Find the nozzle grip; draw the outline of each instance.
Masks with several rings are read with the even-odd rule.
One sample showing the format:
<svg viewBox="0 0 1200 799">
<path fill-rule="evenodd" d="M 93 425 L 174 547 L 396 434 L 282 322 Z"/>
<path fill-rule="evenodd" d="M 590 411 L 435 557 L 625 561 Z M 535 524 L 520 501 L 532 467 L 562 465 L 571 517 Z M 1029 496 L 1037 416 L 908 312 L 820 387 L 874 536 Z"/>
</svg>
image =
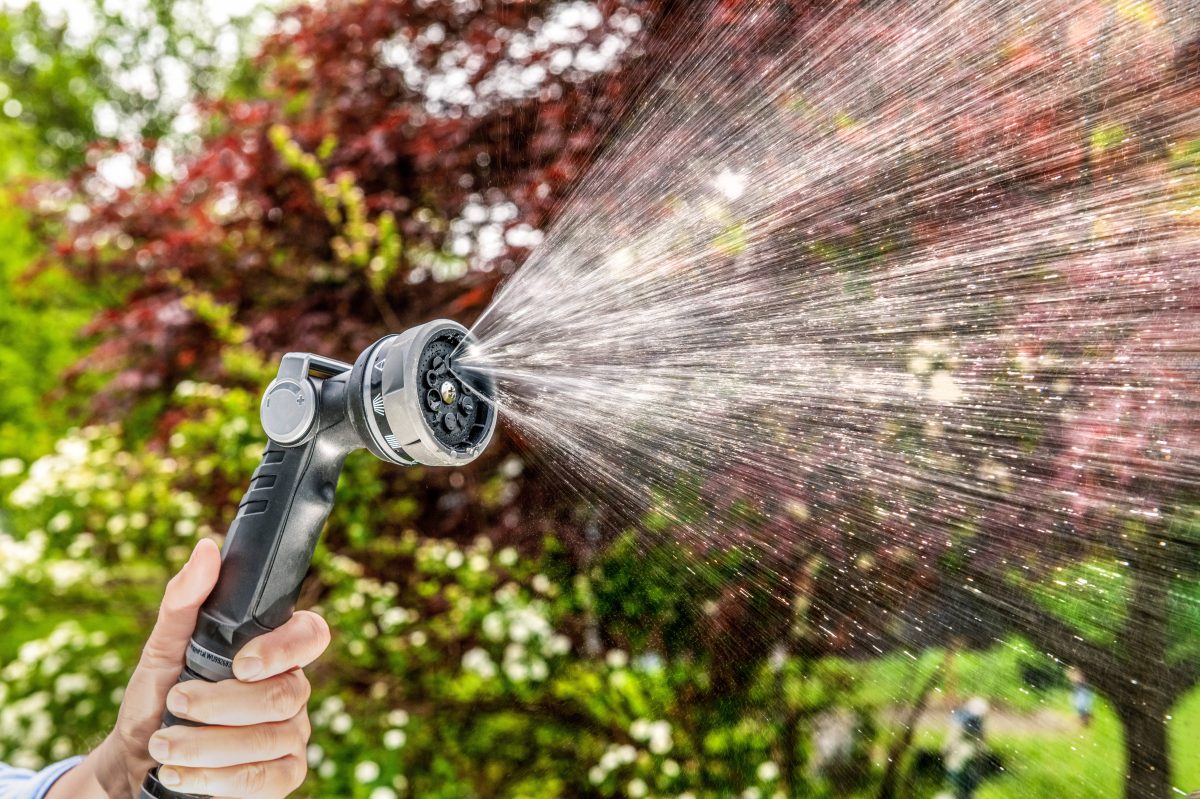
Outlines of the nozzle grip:
<svg viewBox="0 0 1200 799">
<path fill-rule="evenodd" d="M 230 659 L 249 640 L 283 624 L 289 618 L 318 539 L 333 504 L 335 488 L 345 454 L 338 446 L 330 446 L 322 433 L 298 447 L 282 447 L 271 441 L 241 502 L 223 549 L 220 578 L 201 610 L 193 641 L 203 650 Z M 189 651 L 189 666 L 195 660 L 196 670 L 204 673 L 205 661 L 193 646 Z"/>
<path fill-rule="evenodd" d="M 187 650 L 182 680 L 201 679 L 212 682 L 232 678 L 232 659 L 248 641 L 285 623 L 291 615 L 323 526 L 332 508 L 337 481 L 346 455 L 357 446 L 358 439 L 346 418 L 344 378 L 321 381 L 319 431 L 306 442 L 289 448 L 270 440 L 241 502 L 222 549 L 222 564 L 217 583 L 199 613 L 197 625 Z M 142 787 L 142 799 L 187 799 L 188 795 L 176 793 L 161 785 L 152 770 Z M 164 717 L 164 727 L 182 721 L 169 715 Z"/>
</svg>

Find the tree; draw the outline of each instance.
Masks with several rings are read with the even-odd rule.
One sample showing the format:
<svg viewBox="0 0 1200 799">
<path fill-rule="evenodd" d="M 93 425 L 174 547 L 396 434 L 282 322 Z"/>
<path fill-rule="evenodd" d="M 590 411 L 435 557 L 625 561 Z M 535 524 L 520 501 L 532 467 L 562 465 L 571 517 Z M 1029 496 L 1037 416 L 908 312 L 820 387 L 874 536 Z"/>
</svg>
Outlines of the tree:
<svg viewBox="0 0 1200 799">
<path fill-rule="evenodd" d="M 0 458 L 31 458 L 47 450 L 81 416 L 86 394 L 97 385 L 86 379 L 74 395 L 63 390 L 62 374 L 82 357 L 92 343 L 78 332 L 101 307 L 118 302 L 122 290 L 99 276 L 84 287 L 56 262 L 38 270 L 47 242 L 33 234 L 30 209 L 23 206 L 21 195 L 31 181 L 62 178 L 84 163 L 87 152 L 101 140 L 131 144 L 167 139 L 161 155 L 180 154 L 190 146 L 187 115 L 197 95 L 236 90 L 243 55 L 252 37 L 250 27 L 254 9 L 228 19 L 186 2 L 160 2 L 115 10 L 99 2 L 73 4 L 69 12 L 48 11 L 36 2 L 5 7 L 0 13 L 0 177 L 0 221 L 6 245 L 0 259 L 0 366 L 7 375 L 23 375 L 0 398 Z M 160 158 L 156 166 L 169 173 L 171 160 Z M 91 166 L 108 171 L 94 160 Z"/>
<path fill-rule="evenodd" d="M 91 200 L 89 218 L 72 229 L 72 242 L 63 253 L 79 272 L 137 282 L 124 305 L 100 316 L 91 329 L 105 339 L 86 367 L 118 370 L 108 395 L 115 404 L 130 396 L 162 395 L 183 379 L 227 377 L 218 328 L 225 319 L 244 326 L 256 351 L 274 353 L 300 348 L 351 358 L 379 335 L 440 313 L 471 320 L 546 218 L 556 198 L 583 168 L 631 77 L 606 74 L 583 57 L 555 74 L 546 69 L 552 57 L 592 52 L 606 40 L 628 48 L 640 19 L 616 2 L 597 11 L 553 3 L 489 4 L 483 13 L 459 11 L 452 5 L 397 2 L 294 9 L 259 56 L 260 98 L 213 102 L 206 114 L 215 128 L 181 180 L 155 190 L 115 190 L 93 169 L 80 176 L 76 186 Z M 421 502 L 426 529 L 453 529 L 462 519 Z M 483 60 L 468 73 L 436 66 L 467 59 L 463 45 Z M 561 41 L 537 36 L 542 17 L 555 22 Z M 543 75 L 537 84 L 512 83 L 515 69 Z M 443 96 L 447 80 L 467 82 L 455 95 Z M 504 456 L 496 446 L 492 466 Z"/>
<path fill-rule="evenodd" d="M 67 426 L 61 404 L 48 411 L 44 406 L 44 397 L 59 387 L 59 374 L 79 359 L 84 347 L 72 335 L 94 314 L 95 306 L 86 300 L 76 284 L 60 266 L 31 281 L 27 274 L 40 251 L 39 243 L 29 230 L 30 214 L 21 204 L 17 188 L 4 188 L 0 190 L 0 235 L 7 244 L 0 255 L 0 372 L 21 376 L 0 396 L 0 460 L 37 453 L 49 448 Z M 15 184 L 37 154 L 31 136 L 11 121 L 0 122 L 0 141 L 5 145 L 0 170 L 0 181 Z M 47 328 L 43 319 L 54 315 L 58 323 Z"/>
<path fill-rule="evenodd" d="M 270 13 L 253 3 L 240 13 L 227 15 L 190 0 L 158 0 L 138 6 L 118 7 L 92 0 L 47 11 L 39 2 L 19 3 L 0 14 L 0 97 L 6 117 L 18 118 L 32 130 L 36 169 L 59 173 L 82 165 L 89 148 L 101 141 L 122 141 L 134 146 L 165 139 L 170 143 L 160 154 L 166 156 L 168 149 L 186 150 L 195 132 L 190 118 L 195 98 L 238 90 L 242 58 L 264 22 L 269 22 Z M 160 160 L 159 167 L 170 173 L 171 163 Z"/>
<path fill-rule="evenodd" d="M 745 4 L 726 0 L 706 19 L 685 3 L 482 3 L 480 10 L 394 0 L 366 5 L 339 3 L 291 11 L 256 63 L 260 81 L 251 98 L 214 101 L 204 111 L 211 129 L 180 181 L 125 190 L 86 170 L 74 184 L 90 211 L 62 247 L 63 257 L 83 275 L 114 274 L 134 284 L 127 303 L 100 316 L 92 329 L 105 340 L 87 366 L 116 371 L 107 395 L 110 414 L 133 397 L 154 399 L 156 433 L 165 439 L 186 415 L 171 392 L 190 379 L 246 386 L 264 379 L 263 357 L 301 348 L 351 358 L 379 335 L 444 313 L 471 321 L 537 238 L 572 185 L 633 109 L 632 99 L 689 38 L 741 22 Z M 1063 393 L 1052 356 L 1078 361 L 1096 340 L 1072 324 L 1074 308 L 1044 309 L 1032 283 L 1012 282 L 1016 301 L 991 320 L 962 317 L 938 333 L 951 342 L 985 320 L 998 328 L 986 351 L 924 353 L 995 379 L 986 408 L 948 407 L 931 420 L 902 403 L 862 411 L 852 422 L 880 435 L 884 473 L 914 476 L 911 490 L 881 490 L 863 475 L 862 454 L 830 446 L 816 450 L 801 485 L 789 474 L 774 489 L 776 504 L 737 518 L 752 542 L 788 541 L 766 562 L 793 585 L 811 586 L 796 614 L 760 613 L 765 594 L 736 570 L 724 574 L 708 648 L 747 648 L 721 684 L 746 688 L 778 640 L 805 654 L 904 641 L 926 613 L 942 621 L 930 641 L 972 628 L 1019 630 L 1063 659 L 1078 662 L 1117 705 L 1128 729 L 1131 799 L 1165 796 L 1164 708 L 1197 676 L 1173 659 L 1168 603 L 1195 574 L 1190 488 L 1173 481 L 1136 479 L 1184 473 L 1155 466 L 1151 453 L 1168 439 L 1176 453 L 1195 453 L 1187 410 L 1197 394 L 1193 374 L 1156 371 L 1164 347 L 1191 347 L 1192 309 L 1180 305 L 1164 327 L 1109 328 L 1092 354 L 1097 368 Z M 933 153 L 887 163 L 875 184 L 843 187 L 839 217 L 812 220 L 816 234 L 786 215 L 772 234 L 806 252 L 852 266 L 858 286 L 886 279 L 885 259 L 924 253 L 996 208 L 1012 212 L 1123 176 L 1163 187 L 1191 173 L 1187 154 L 1164 148 L 1161 126 L 1130 136 L 1113 127 L 1135 119 L 1080 126 L 1081 106 L 1045 107 L 1018 85 Z M 486 500 L 512 441 L 464 474 L 388 477 L 392 494 L 410 497 L 402 522 L 448 534 L 469 528 L 535 546 L 553 523 L 566 540 L 588 541 L 573 502 L 549 502 L 555 483 L 535 467 L 516 480 L 524 502 Z M 1129 605 L 1089 628 L 1088 613 L 1065 614 L 1055 570 L 1126 562 Z M 734 82 L 759 76 L 777 51 L 766 45 L 811 27 L 824 5 L 777 3 L 755 35 L 732 39 L 731 69 L 712 80 Z M 1110 99 L 1151 114 L 1150 99 L 1186 103 L 1182 78 L 1150 86 L 1132 69 L 1112 77 Z M 929 163 L 982 167 L 970 156 L 982 147 L 1002 152 L 1001 180 L 959 186 L 921 182 Z M 1055 280 L 1063 292 L 1114 278 L 1116 261 L 1079 257 Z M 886 7 L 851 3 L 838 13 L 877 23 L 864 29 L 886 41 Z M 1133 372 L 1140 362 L 1138 397 L 1165 401 L 1132 405 L 1108 391 Z M 1013 70 L 1040 54 L 1024 42 L 998 57 Z M 1193 297 L 1196 286 L 1187 283 L 1144 294 L 1145 307 L 1157 309 L 1171 290 Z M 742 466 L 724 485 L 762 484 L 776 478 Z M 878 119 L 902 118 L 900 97 L 871 108 Z M 1066 508 L 1057 491 L 1065 486 L 1098 501 Z M 1153 251 L 1129 268 L 1147 276 L 1164 263 Z M 1036 126 L 1063 134 L 1061 141 L 1013 133 Z M 802 520 L 778 512 L 793 498 L 808 508 Z M 376 534 L 399 536 L 397 522 L 374 518 Z M 1089 310 L 1100 318 L 1113 307 L 1092 291 Z M 1067 332 L 1047 338 L 1022 335 L 1030 327 Z M 766 619 L 748 642 L 741 623 Z M 211 492 L 228 505 L 231 487 L 220 483 Z M 804 208 L 804 197 L 782 197 L 781 207 Z M 888 353 L 899 370 L 914 352 Z M 795 624 L 830 632 L 796 636 Z M 1145 548 L 1169 540 L 1166 557 Z M 879 186 L 901 186 L 882 203 Z M 534 520 L 521 507 L 550 508 Z M 1029 251 L 1030 261 L 1062 253 Z"/>
</svg>

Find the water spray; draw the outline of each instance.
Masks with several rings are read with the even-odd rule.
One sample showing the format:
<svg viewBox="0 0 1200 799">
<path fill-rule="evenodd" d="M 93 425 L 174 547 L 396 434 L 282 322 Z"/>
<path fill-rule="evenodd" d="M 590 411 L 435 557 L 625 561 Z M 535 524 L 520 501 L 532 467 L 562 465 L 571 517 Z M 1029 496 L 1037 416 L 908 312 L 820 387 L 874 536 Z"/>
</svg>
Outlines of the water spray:
<svg viewBox="0 0 1200 799">
<path fill-rule="evenodd" d="M 262 396 L 260 419 L 270 441 L 241 501 L 223 548 L 220 577 L 201 611 L 187 651 L 181 681 L 199 679 L 212 682 L 233 678 L 232 659 L 248 641 L 282 625 L 291 615 L 320 534 L 333 505 L 336 485 L 346 455 L 363 447 L 382 460 L 398 465 L 463 466 L 478 457 L 491 441 L 496 422 L 493 386 L 489 378 L 453 368 L 456 357 L 470 342 L 468 331 L 456 322 L 439 319 L 381 339 L 365 350 L 353 365 L 309 353 L 289 353 L 282 358 L 277 375 Z M 142 786 L 141 799 L 176 799 L 189 796 L 166 789 L 152 770 Z M 165 725 L 190 724 L 166 712 Z"/>
<path fill-rule="evenodd" d="M 994 614 L 1029 630 L 1015 602 L 1037 595 L 1082 557 L 1103 557 L 1120 575 L 1145 547 L 1124 534 L 1142 528 L 1170 568 L 1144 579 L 1161 590 L 1161 574 L 1192 575 L 1196 546 L 1169 530 L 1199 486 L 1200 305 L 1200 1 L 1111 3 L 1088 0 L 965 0 L 959 2 L 771 4 L 713 3 L 702 33 L 667 42 L 668 69 L 556 208 L 539 244 L 500 288 L 471 331 L 479 343 L 464 364 L 494 378 L 507 423 L 578 492 L 605 509 L 633 509 L 621 526 L 636 526 L 649 506 L 654 524 L 647 541 L 668 532 L 696 566 L 735 556 L 737 593 L 774 600 L 727 625 L 742 639 L 794 628 L 811 563 L 833 563 L 812 634 L 820 642 L 874 651 L 941 616 L 949 630 L 979 629 L 977 613 L 944 605 L 943 585 L 965 583 Z M 908 558 L 932 567 L 953 552 L 950 580 L 915 591 Z M 1163 692 L 1152 686 L 1127 691 L 1157 725 Z M 1126 610 L 1115 588 L 1095 618 L 1123 618 Z M 1109 595 L 1088 583 L 1089 600 L 1102 607 Z M 1023 593 L 1011 583 L 1018 570 L 1031 581 Z M 1074 652 L 1073 637 L 1049 643 Z M 644 580 L 660 579 L 647 558 Z"/>
</svg>

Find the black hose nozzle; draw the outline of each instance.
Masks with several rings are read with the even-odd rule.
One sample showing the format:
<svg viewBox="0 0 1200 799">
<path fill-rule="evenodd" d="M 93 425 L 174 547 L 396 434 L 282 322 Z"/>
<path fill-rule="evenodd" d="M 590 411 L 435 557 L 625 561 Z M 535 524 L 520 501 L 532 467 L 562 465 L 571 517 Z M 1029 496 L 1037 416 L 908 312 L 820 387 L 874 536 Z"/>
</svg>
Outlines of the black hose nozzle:
<svg viewBox="0 0 1200 799">
<path fill-rule="evenodd" d="M 493 385 L 487 378 L 452 370 L 453 359 L 469 338 L 465 327 L 440 319 L 379 340 L 360 355 L 353 366 L 316 355 L 291 353 L 283 357 L 277 376 L 264 393 L 259 416 L 270 439 L 229 530 L 222 552 L 221 575 L 201 610 L 180 678 L 213 681 L 232 678 L 232 659 L 248 641 L 283 624 L 290 617 L 321 532 L 334 503 L 335 490 L 346 455 L 364 447 L 383 460 L 402 465 L 458 466 L 474 461 L 491 440 L 496 422 Z M 141 799 L 188 799 L 162 785 L 152 770 L 142 787 Z M 163 725 L 187 723 L 166 713 Z"/>
</svg>

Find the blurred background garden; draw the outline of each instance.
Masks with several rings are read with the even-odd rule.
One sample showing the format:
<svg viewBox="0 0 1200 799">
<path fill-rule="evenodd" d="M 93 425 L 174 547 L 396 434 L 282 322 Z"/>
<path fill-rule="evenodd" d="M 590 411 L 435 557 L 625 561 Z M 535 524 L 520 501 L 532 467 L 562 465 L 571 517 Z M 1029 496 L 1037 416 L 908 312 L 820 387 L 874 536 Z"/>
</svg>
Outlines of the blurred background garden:
<svg viewBox="0 0 1200 799">
<path fill-rule="evenodd" d="M 557 207 L 673 53 L 664 43 L 708 25 L 683 0 L 333 0 L 313 6 L 200 0 L 0 0 L 0 601 L 0 761 L 32 768 L 89 749 L 110 727 L 165 583 L 200 536 L 222 537 L 263 448 L 257 401 L 283 351 L 310 351 L 349 360 L 382 334 L 442 316 L 471 323 L 539 239 Z M 971 714 L 983 720 L 982 797 L 1164 797 L 1162 773 L 1178 795 L 1200 787 L 1200 508 L 1194 486 L 1151 487 L 1172 512 L 1153 520 L 1130 515 L 1047 573 L 1005 574 L 1007 606 L 977 600 L 973 561 L 877 544 L 888 530 L 861 530 L 861 547 L 807 552 L 790 565 L 789 617 L 777 624 L 734 552 L 695 551 L 679 544 L 651 503 L 635 526 L 576 496 L 503 425 L 496 445 L 465 470 L 389 469 L 362 453 L 350 458 L 301 603 L 324 614 L 335 633 L 332 649 L 312 670 L 314 731 L 305 796 L 393 797 L 692 797 L 930 797 L 950 788 L 944 774 L 972 739 Z M 1092 130 L 1086 144 L 1118 170 L 1129 155 Z M 1125 794 L 1129 768 L 1160 775 Z M 1140 14 L 1157 2 L 1096 2 Z M 1085 725 L 1077 703 L 1094 690 L 1094 717 Z M 1198 139 L 1162 158 L 1198 159 Z M 838 510 L 793 507 L 797 519 Z M 757 43 L 736 56 L 753 70 Z M 1159 540 L 1171 541 L 1171 558 L 1156 558 Z"/>
</svg>

